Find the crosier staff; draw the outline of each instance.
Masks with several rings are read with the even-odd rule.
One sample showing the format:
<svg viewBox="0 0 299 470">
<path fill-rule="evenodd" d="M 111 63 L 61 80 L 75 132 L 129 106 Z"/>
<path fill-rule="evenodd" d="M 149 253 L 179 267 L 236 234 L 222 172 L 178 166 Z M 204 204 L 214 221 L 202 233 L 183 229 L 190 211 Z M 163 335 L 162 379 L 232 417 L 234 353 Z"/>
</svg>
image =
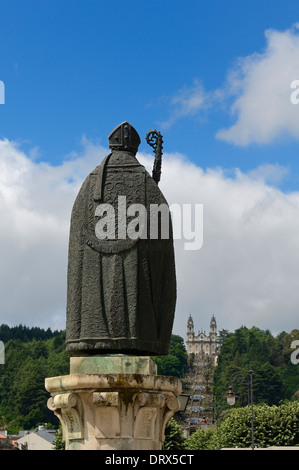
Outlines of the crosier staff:
<svg viewBox="0 0 299 470">
<path fill-rule="evenodd" d="M 155 155 L 154 163 L 152 172 L 152 176 L 155 182 L 158 184 L 160 180 L 161 176 L 162 151 L 163 145 L 162 147 L 163 141 L 162 136 L 159 131 L 155 130 L 150 130 L 146 135 L 146 140 L 149 145 L 153 147 Z"/>
</svg>

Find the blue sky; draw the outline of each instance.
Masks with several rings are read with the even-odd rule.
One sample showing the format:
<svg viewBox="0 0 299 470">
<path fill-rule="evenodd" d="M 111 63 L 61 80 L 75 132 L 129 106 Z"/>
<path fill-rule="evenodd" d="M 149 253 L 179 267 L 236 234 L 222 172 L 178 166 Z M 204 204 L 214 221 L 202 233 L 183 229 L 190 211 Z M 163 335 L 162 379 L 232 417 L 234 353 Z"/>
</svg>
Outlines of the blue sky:
<svg viewBox="0 0 299 470">
<path fill-rule="evenodd" d="M 257 146 L 253 144 L 243 148 L 215 139 L 215 135 L 220 128 L 228 126 L 234 121 L 229 112 L 229 102 L 222 106 L 216 98 L 210 108 L 178 117 L 170 128 L 164 129 L 161 123 L 169 120 L 175 108 L 170 102 L 182 90 L 192 90 L 196 81 L 213 96 L 216 90 L 223 87 L 228 73 L 239 58 L 262 52 L 266 48 L 265 31 L 271 28 L 284 31 L 297 21 L 298 2 L 266 1 L 172 1 L 103 0 L 91 1 L 13 1 L 1 2 L 0 13 L 2 18 L 0 35 L 1 53 L 0 74 L 6 88 L 6 105 L 1 107 L 0 136 L 20 140 L 29 147 L 38 147 L 40 158 L 57 164 L 72 150 L 79 149 L 82 134 L 106 144 L 109 132 L 120 122 L 127 120 L 133 124 L 143 137 L 151 127 L 163 128 L 165 146 L 168 151 L 186 153 L 189 158 L 204 166 L 239 167 L 246 170 L 266 162 L 293 165 L 297 172 L 297 146 L 290 142 Z M 143 139 L 142 149 L 147 147 Z M 290 154 L 286 160 L 285 151 Z"/>
<path fill-rule="evenodd" d="M 208 329 L 210 315 L 215 315 L 220 327 L 233 329 L 243 324 L 272 328 L 276 332 L 298 327 L 295 321 L 299 298 L 297 292 L 297 232 L 299 172 L 299 108 L 290 101 L 290 82 L 299 78 L 299 7 L 296 1 L 214 0 L 142 0 L 87 0 L 18 1 L 13 0 L 0 3 L 0 78 L 5 84 L 5 104 L 0 105 L 0 163 L 2 170 L 2 231 L 1 237 L 3 255 L 12 251 L 8 261 L 21 276 L 12 302 L 9 267 L 2 267 L 1 279 L 8 288 L 3 289 L 4 307 L 0 323 L 24 323 L 63 328 L 65 293 L 65 254 L 67 243 L 68 217 L 72 202 L 82 180 L 105 155 L 108 135 L 115 126 L 126 119 L 136 128 L 142 139 L 140 156 L 150 162 L 151 152 L 144 139 L 148 130 L 156 128 L 162 132 L 164 140 L 163 174 L 166 195 L 173 202 L 196 202 L 204 204 L 205 248 L 196 256 L 178 251 L 179 299 L 175 333 L 183 330 L 190 312 L 194 315 L 197 326 Z M 41 200 L 50 219 L 60 227 L 65 222 L 62 243 L 58 231 L 47 240 L 58 257 L 46 262 L 48 275 L 38 261 L 42 250 L 43 230 L 37 223 Z M 5 230 L 12 212 L 19 221 L 21 207 L 23 220 L 19 228 L 23 244 L 10 246 L 11 238 Z M 59 279 L 50 296 L 58 299 L 56 305 L 46 298 L 53 278 Z M 38 197 L 33 188 L 36 177 L 45 182 Z M 241 220 L 245 212 L 248 230 L 238 237 Z M 243 310 L 246 294 L 252 302 L 242 317 L 237 313 Z M 249 264 L 253 258 L 259 259 L 264 252 L 268 252 L 260 266 Z M 231 304 L 231 286 L 241 294 Z M 280 290 L 287 302 L 278 302 L 275 295 Z M 67 193 L 67 204 L 60 214 L 59 200 L 65 200 Z M 227 225 L 222 221 L 227 208 L 229 203 Z M 225 232 L 232 245 L 226 245 Z M 259 215 L 263 223 L 255 225 Z M 35 227 L 33 236 L 28 226 Z M 243 290 L 237 282 L 246 284 Z M 41 284 L 36 292 L 37 279 Z M 35 238 L 36 245 L 29 244 Z"/>
</svg>

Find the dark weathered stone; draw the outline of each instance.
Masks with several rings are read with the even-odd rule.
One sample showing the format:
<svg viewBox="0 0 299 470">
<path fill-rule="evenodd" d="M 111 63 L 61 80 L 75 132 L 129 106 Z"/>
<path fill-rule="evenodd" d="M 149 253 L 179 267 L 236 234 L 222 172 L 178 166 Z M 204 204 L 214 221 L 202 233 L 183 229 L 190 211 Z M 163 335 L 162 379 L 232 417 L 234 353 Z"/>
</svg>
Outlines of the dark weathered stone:
<svg viewBox="0 0 299 470">
<path fill-rule="evenodd" d="M 167 204 L 157 184 L 135 157 L 140 141 L 138 134 L 129 123 L 123 123 L 110 134 L 109 141 L 111 152 L 102 162 L 85 180 L 79 192 L 73 207 L 71 222 L 69 245 L 66 344 L 66 351 L 73 355 L 119 353 L 141 355 L 160 355 L 167 354 L 171 335 L 176 299 L 176 287 L 174 253 L 171 226 L 168 239 L 162 239 L 160 231 L 157 239 L 150 239 L 148 226 L 148 237 L 133 239 L 126 236 L 121 239 L 117 236 L 118 222 L 118 196 L 126 196 L 126 205 L 143 204 L 149 213 L 150 204 Z M 95 214 L 97 206 L 108 203 L 115 209 L 116 219 L 116 239 L 98 239 L 95 230 L 98 219 Z"/>
</svg>

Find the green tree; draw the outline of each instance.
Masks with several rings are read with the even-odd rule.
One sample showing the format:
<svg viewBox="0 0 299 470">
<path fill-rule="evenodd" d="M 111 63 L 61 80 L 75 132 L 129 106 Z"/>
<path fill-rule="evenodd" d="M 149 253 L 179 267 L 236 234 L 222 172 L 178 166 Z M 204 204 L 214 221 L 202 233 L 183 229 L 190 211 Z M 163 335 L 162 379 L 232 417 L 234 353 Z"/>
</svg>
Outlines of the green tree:
<svg viewBox="0 0 299 470">
<path fill-rule="evenodd" d="M 154 360 L 157 365 L 158 369 L 158 374 L 161 375 L 180 377 L 182 372 L 180 362 L 178 358 L 172 355 L 168 355 L 164 357 L 156 357 Z"/>
<path fill-rule="evenodd" d="M 59 429 L 55 437 L 53 442 L 53 446 L 54 450 L 65 450 L 65 441 L 63 440 L 63 436 L 62 427 L 60 423 L 59 428 Z"/>
<path fill-rule="evenodd" d="M 299 430 L 298 426 L 299 418 L 299 402 L 294 401 L 285 403 L 279 406 L 257 405 L 253 407 L 254 413 L 254 444 L 258 447 L 281 446 L 294 446 L 299 445 Z M 249 406 L 233 409 L 227 416 L 221 424 L 221 439 L 223 447 L 235 447 L 246 448 L 251 446 L 251 410 Z"/>
<path fill-rule="evenodd" d="M 212 427 L 214 428 L 209 428 L 205 430 L 203 429 L 199 429 L 190 435 L 185 441 L 185 449 L 190 450 L 217 450 L 219 445 L 218 442 L 218 433 L 216 427 Z"/>
<path fill-rule="evenodd" d="M 242 326 L 233 333 L 223 335 L 223 340 L 216 369 L 214 375 L 214 393 L 217 403 L 222 403 L 224 395 L 226 395 L 232 374 L 238 371 L 243 372 L 243 378 L 239 377 L 234 379 L 233 387 L 239 398 L 235 406 L 245 406 L 248 402 L 248 387 L 246 376 L 251 368 L 254 372 L 254 378 L 253 382 L 254 390 L 254 403 L 279 404 L 281 400 L 289 400 L 298 389 L 299 377 L 299 368 L 294 366 L 290 360 L 292 350 L 290 347 L 292 340 L 299 338 L 299 334 L 298 330 L 293 330 L 290 335 L 284 332 L 275 337 L 272 336 L 269 330 L 264 331 L 255 327 L 249 328 Z"/>
<path fill-rule="evenodd" d="M 184 444 L 185 440 L 183 436 L 182 428 L 180 426 L 175 420 L 174 418 L 170 418 L 166 425 L 165 430 L 165 437 L 163 445 L 163 449 L 166 450 L 180 450 L 184 449 Z"/>
<path fill-rule="evenodd" d="M 58 428 L 58 420 L 53 413 L 47 407 L 47 402 L 49 395 L 44 386 L 45 377 L 68 374 L 69 368 L 69 358 L 65 352 L 64 345 L 65 333 L 55 334 L 48 338 L 50 332 L 31 329 L 33 335 L 47 338 L 48 339 L 35 339 L 25 341 L 10 339 L 5 345 L 5 364 L 0 366 L 0 426 L 5 428 L 10 433 L 16 433 L 21 429 L 31 429 L 46 422 Z M 24 328 L 16 328 L 17 336 L 22 336 Z M 4 328 L 8 337 L 12 330 Z"/>
<path fill-rule="evenodd" d="M 153 361 L 157 364 L 158 374 L 172 376 L 181 377 L 185 370 L 187 362 L 187 355 L 185 346 L 183 338 L 177 335 L 172 335 L 169 350 L 169 354 L 165 356 L 156 356 L 152 357 Z"/>
<path fill-rule="evenodd" d="M 169 355 L 175 356 L 175 357 L 179 359 L 180 364 L 182 372 L 184 370 L 187 363 L 187 354 L 186 349 L 183 338 L 177 335 L 172 335 L 170 345 L 169 351 Z"/>
</svg>

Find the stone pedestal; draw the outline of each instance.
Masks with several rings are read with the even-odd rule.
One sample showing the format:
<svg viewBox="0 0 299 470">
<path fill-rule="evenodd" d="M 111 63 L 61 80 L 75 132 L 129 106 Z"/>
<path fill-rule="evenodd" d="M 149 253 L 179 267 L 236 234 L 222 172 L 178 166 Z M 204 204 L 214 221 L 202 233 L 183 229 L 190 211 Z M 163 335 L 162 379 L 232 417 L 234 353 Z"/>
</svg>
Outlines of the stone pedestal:
<svg viewBox="0 0 299 470">
<path fill-rule="evenodd" d="M 160 376 L 156 374 L 156 367 L 151 358 L 117 355 L 111 356 L 72 357 L 70 361 L 70 375 L 48 378 L 45 382 L 45 388 L 52 394 L 48 401 L 48 406 L 58 417 L 62 424 L 64 438 L 67 450 L 161 450 L 164 437 L 165 426 L 170 417 L 179 409 L 179 402 L 177 397 L 181 392 L 181 383 L 177 378 L 173 377 Z"/>
</svg>

